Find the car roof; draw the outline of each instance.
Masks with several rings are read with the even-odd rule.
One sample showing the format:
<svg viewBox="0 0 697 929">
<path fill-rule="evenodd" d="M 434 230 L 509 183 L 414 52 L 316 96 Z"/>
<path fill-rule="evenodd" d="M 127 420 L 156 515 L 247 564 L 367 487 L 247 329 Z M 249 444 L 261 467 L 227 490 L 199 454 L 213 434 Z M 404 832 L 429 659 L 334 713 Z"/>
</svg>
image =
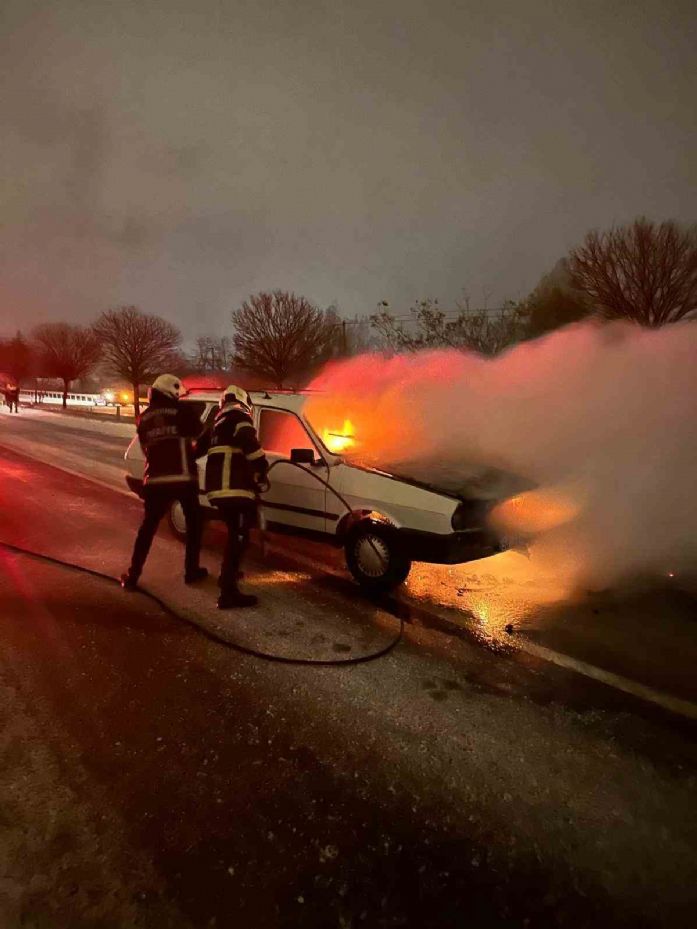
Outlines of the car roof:
<svg viewBox="0 0 697 929">
<path fill-rule="evenodd" d="M 306 400 L 306 395 L 300 393 L 264 391 L 258 392 L 249 392 L 255 406 L 264 407 L 274 407 L 284 409 L 298 413 L 302 410 Z"/>
<path fill-rule="evenodd" d="M 264 390 L 265 391 L 248 391 L 255 406 L 260 407 L 272 407 L 279 408 L 300 414 L 306 400 L 306 394 L 296 392 Z M 185 401 L 202 401 L 208 403 L 219 403 L 221 391 L 208 389 L 197 390 L 193 389 L 182 398 Z"/>
</svg>

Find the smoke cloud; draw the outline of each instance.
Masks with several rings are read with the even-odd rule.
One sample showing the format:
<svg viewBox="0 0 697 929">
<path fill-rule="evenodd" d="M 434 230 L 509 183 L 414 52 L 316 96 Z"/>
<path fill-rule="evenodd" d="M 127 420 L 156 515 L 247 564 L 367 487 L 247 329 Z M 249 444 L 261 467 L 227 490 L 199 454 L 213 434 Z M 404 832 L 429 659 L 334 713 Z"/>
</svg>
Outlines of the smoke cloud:
<svg viewBox="0 0 697 929">
<path fill-rule="evenodd" d="M 532 565 L 545 570 L 570 571 L 578 582 L 602 584 L 648 575 L 697 573 L 697 323 L 686 321 L 653 332 L 624 323 L 582 323 L 518 346 L 493 359 L 455 351 L 440 351 L 393 357 L 363 356 L 328 367 L 312 386 L 323 388 L 310 402 L 308 417 L 321 428 L 335 429 L 348 416 L 358 441 L 355 454 L 374 464 L 479 495 L 512 493 L 516 485 L 489 479 L 492 468 L 527 479 L 536 486 L 494 511 L 499 524 L 509 531 L 535 531 Z"/>
</svg>

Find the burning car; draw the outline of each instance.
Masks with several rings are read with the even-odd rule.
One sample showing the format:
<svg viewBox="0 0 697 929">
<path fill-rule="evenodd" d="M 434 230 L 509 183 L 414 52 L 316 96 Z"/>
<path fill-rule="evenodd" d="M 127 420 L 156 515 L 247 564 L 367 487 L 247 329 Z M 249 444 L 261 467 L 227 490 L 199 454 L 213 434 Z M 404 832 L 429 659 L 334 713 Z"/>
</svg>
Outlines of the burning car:
<svg viewBox="0 0 697 929">
<path fill-rule="evenodd" d="M 374 593 L 389 591 L 406 580 L 413 561 L 446 564 L 461 563 L 493 555 L 511 547 L 510 541 L 496 533 L 486 522 L 490 509 L 501 500 L 501 492 L 469 496 L 461 490 L 446 489 L 403 475 L 359 464 L 348 454 L 355 440 L 349 419 L 336 429 L 316 430 L 304 414 L 307 396 L 301 393 L 253 392 L 255 428 L 270 464 L 270 489 L 260 498 L 267 530 L 310 536 L 344 549 L 347 566 L 360 586 Z M 144 460 L 137 436 L 130 444 L 125 454 L 128 487 L 137 494 L 141 491 Z M 194 391 L 181 400 L 195 406 L 203 424 L 210 426 L 217 410 L 218 392 Z M 168 515 L 170 528 L 179 539 L 185 538 L 185 522 L 180 503 L 174 502 Z M 216 511 L 201 493 L 200 501 L 208 516 L 216 518 Z M 199 459 L 199 478 L 202 488 L 206 460 Z"/>
</svg>

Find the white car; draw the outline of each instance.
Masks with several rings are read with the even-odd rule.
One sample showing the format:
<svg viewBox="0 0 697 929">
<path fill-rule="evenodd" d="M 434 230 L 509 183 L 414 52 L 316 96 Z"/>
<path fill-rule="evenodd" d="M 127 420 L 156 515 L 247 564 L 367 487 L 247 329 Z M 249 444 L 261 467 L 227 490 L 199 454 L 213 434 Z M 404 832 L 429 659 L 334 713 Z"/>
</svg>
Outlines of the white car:
<svg viewBox="0 0 697 929">
<path fill-rule="evenodd" d="M 270 465 L 270 488 L 261 498 L 266 529 L 315 537 L 344 548 L 347 566 L 360 585 L 373 592 L 389 591 L 406 580 L 413 561 L 448 564 L 461 563 L 493 555 L 510 547 L 510 543 L 495 534 L 487 525 L 487 513 L 500 498 L 474 499 L 411 479 L 354 463 L 335 450 L 343 445 L 340 436 L 336 440 L 322 439 L 303 413 L 306 395 L 286 392 L 252 392 L 255 426 Z M 144 459 L 137 435 L 131 442 L 125 454 L 128 487 L 135 493 L 141 494 Z M 203 424 L 210 425 L 218 408 L 219 393 L 210 391 L 198 391 L 187 394 L 181 402 L 195 404 Z M 168 516 L 169 524 L 176 537 L 185 538 L 185 523 L 180 503 L 174 502 Z M 208 516 L 216 518 L 216 511 L 202 492 L 199 499 Z M 204 458 L 199 460 L 199 482 L 202 489 L 206 464 Z"/>
</svg>

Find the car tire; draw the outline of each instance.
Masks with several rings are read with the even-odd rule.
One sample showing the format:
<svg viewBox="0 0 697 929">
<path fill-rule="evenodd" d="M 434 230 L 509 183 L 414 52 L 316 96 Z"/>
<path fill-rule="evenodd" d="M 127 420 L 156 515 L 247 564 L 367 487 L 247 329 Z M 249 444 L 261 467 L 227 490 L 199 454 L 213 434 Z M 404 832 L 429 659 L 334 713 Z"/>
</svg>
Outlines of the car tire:
<svg viewBox="0 0 697 929">
<path fill-rule="evenodd" d="M 389 525 L 371 520 L 362 520 L 350 529 L 345 540 L 345 554 L 347 565 L 354 578 L 365 591 L 372 594 L 389 593 L 405 581 L 411 569 L 411 560 L 400 550 L 395 532 Z"/>
<path fill-rule="evenodd" d="M 186 540 L 186 523 L 182 506 L 178 500 L 173 500 L 168 509 L 167 514 L 167 522 L 170 530 L 174 537 L 183 542 Z"/>
</svg>

